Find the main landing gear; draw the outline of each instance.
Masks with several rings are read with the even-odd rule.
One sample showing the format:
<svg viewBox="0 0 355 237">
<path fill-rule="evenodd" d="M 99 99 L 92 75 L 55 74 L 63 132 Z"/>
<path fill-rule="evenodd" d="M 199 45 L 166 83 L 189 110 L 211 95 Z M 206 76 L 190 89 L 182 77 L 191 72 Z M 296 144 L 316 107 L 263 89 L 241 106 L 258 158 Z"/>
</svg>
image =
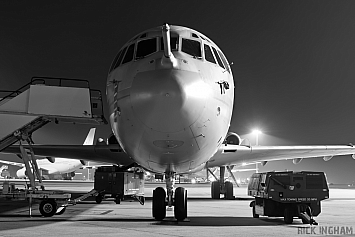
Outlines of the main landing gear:
<svg viewBox="0 0 355 237">
<path fill-rule="evenodd" d="M 224 177 L 225 169 L 226 167 L 222 166 L 221 168 L 220 166 L 220 177 L 218 181 L 217 177 L 208 169 L 206 170 L 209 172 L 214 176 L 217 181 L 212 182 L 211 187 L 211 198 L 214 199 L 220 199 L 220 194 L 224 194 L 224 198 L 228 200 L 232 200 L 235 198 L 233 194 L 233 183 L 228 181 L 224 182 Z M 230 167 L 227 167 L 228 168 L 227 169 L 232 177 L 236 183 L 238 185 L 232 172 Z"/>
<path fill-rule="evenodd" d="M 153 192 L 153 196 L 152 213 L 154 218 L 159 221 L 163 220 L 166 216 L 166 206 L 170 207 L 174 206 L 174 216 L 178 221 L 182 221 L 187 218 L 187 191 L 184 187 L 179 187 L 175 189 L 175 194 L 173 190 L 175 183 L 175 173 L 166 173 L 165 175 L 167 192 L 161 187 L 157 187 Z"/>
</svg>

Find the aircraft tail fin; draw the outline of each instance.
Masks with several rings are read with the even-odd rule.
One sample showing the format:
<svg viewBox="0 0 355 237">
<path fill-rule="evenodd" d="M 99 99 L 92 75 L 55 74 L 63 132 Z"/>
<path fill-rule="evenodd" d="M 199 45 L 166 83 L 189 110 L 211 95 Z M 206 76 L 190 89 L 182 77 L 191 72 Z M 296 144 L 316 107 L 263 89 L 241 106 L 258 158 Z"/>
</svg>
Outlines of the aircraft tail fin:
<svg viewBox="0 0 355 237">
<path fill-rule="evenodd" d="M 84 145 L 93 145 L 94 139 L 96 128 L 91 128 L 83 144 Z"/>
</svg>

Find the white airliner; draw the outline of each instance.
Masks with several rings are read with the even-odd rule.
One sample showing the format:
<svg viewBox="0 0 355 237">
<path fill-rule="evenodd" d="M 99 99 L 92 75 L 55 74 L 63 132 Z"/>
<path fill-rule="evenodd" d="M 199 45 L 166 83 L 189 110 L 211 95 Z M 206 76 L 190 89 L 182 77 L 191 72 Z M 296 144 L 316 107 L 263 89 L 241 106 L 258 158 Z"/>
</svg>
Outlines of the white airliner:
<svg viewBox="0 0 355 237">
<path fill-rule="evenodd" d="M 164 25 L 141 32 L 129 40 L 119 51 L 110 68 L 107 81 L 107 96 L 111 127 L 114 135 L 108 140 L 108 144 L 101 144 L 94 146 L 78 146 L 74 145 L 62 146 L 34 146 L 35 155 L 83 159 L 90 156 L 92 160 L 114 163 L 126 168 L 135 165 L 143 168 L 148 171 L 165 175 L 166 189 L 159 187 L 154 190 L 152 209 L 154 219 L 159 220 L 166 218 L 166 206 L 174 207 L 174 215 L 178 221 L 187 217 L 187 191 L 181 186 L 174 190 L 175 176 L 181 173 L 197 172 L 205 168 L 220 166 L 220 180 L 212 183 L 212 198 L 220 198 L 221 192 L 228 198 L 232 196 L 233 188 L 230 182 L 224 182 L 225 167 L 229 172 L 232 166 L 261 162 L 264 166 L 268 160 L 294 159 L 294 163 L 299 163 L 303 158 L 322 157 L 327 160 L 336 155 L 347 155 L 355 153 L 355 149 L 352 145 L 336 146 L 259 146 L 255 147 L 242 145 L 240 137 L 234 133 L 228 133 L 232 114 L 234 98 L 234 82 L 230 65 L 221 50 L 210 38 L 195 30 L 184 27 Z M 5 148 L 4 152 L 18 152 L 18 148 Z"/>
<path fill-rule="evenodd" d="M 85 160 L 71 159 L 55 157 L 46 157 L 46 159 L 37 160 L 38 167 L 42 173 L 42 176 L 58 174 L 62 174 L 71 173 L 87 165 L 87 161 Z M 5 163 L 11 165 L 23 167 L 16 172 L 17 178 L 25 178 L 27 177 L 26 173 L 26 169 L 23 163 L 11 162 L 0 160 L 0 162 Z M 94 138 L 95 134 L 95 128 L 91 128 L 83 144 L 84 145 L 93 145 Z M 97 161 L 95 164 L 91 163 L 91 165 L 98 165 Z M 99 164 L 102 165 L 102 163 Z"/>
</svg>

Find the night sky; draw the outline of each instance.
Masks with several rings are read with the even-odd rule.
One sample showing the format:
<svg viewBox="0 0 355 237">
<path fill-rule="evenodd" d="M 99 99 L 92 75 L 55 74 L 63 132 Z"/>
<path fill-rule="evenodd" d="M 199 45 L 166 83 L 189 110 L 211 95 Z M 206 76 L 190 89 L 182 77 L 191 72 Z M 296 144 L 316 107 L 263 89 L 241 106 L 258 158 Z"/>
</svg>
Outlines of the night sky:
<svg viewBox="0 0 355 237">
<path fill-rule="evenodd" d="M 14 90 L 29 82 L 32 76 L 47 76 L 89 79 L 92 87 L 105 91 L 107 73 L 111 62 L 122 45 L 134 35 L 144 30 L 167 23 L 184 26 L 195 29 L 208 36 L 218 44 L 230 62 L 234 62 L 232 68 L 236 85 L 234 111 L 230 130 L 242 135 L 248 134 L 256 126 L 265 133 L 259 137 L 259 145 L 341 145 L 355 142 L 355 1 L 221 1 L 172 1 L 103 1 L 0 1 L 0 89 Z M 309 170 L 326 171 L 329 182 L 340 183 L 355 183 L 355 161 L 350 156 L 334 157 L 331 161 L 325 162 L 320 158 L 305 160 L 298 165 L 293 165 L 292 161 L 272 162 L 263 167 L 261 171 L 276 170 Z M 78 144 L 82 143 L 90 127 L 85 125 L 51 124 L 34 133 L 34 142 L 41 144 Z M 110 132 L 109 126 L 98 126 L 97 136 L 106 137 Z M 251 144 L 255 143 L 255 137 L 247 135 Z"/>
</svg>

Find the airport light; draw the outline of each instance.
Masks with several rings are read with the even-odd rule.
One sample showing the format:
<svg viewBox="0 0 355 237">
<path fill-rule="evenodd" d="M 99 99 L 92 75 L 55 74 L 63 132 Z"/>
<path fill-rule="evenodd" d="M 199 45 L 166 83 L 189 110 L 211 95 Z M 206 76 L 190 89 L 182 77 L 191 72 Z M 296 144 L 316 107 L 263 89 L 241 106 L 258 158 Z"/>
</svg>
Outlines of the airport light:
<svg viewBox="0 0 355 237">
<path fill-rule="evenodd" d="M 258 138 L 261 133 L 262 135 L 262 133 L 259 129 L 255 129 L 251 132 L 256 136 L 256 146 L 260 145 L 259 144 L 259 140 L 258 142 L 259 139 Z"/>
<path fill-rule="evenodd" d="M 262 133 L 259 129 L 255 129 L 251 132 L 256 136 L 256 146 L 260 145 L 259 144 L 259 140 L 258 138 L 261 133 L 262 135 Z M 256 173 L 260 172 L 259 171 L 258 167 L 258 163 L 256 161 Z"/>
</svg>

